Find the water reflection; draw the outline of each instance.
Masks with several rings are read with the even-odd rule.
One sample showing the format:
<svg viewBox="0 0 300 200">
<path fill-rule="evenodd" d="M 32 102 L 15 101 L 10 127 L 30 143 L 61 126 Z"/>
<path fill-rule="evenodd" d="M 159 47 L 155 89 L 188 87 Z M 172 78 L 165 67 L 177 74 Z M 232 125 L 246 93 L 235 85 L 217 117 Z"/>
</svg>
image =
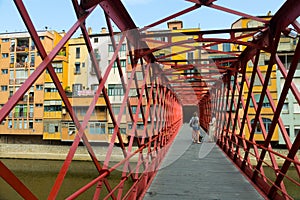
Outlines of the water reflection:
<svg viewBox="0 0 300 200">
<path fill-rule="evenodd" d="M 32 160 L 10 159 L 0 159 L 39 199 L 47 199 L 50 192 L 62 165 L 64 161 L 42 160 Z M 95 178 L 98 174 L 96 169 L 93 163 L 86 161 L 72 161 L 69 169 L 65 179 L 58 195 L 58 199 L 64 199 L 77 190 Z M 0 179 L 0 200 L 12 200 L 22 199 L 3 179 Z M 81 197 L 77 199 L 92 199 L 95 190 L 95 186 L 86 191 Z M 112 180 L 114 176 L 113 174 L 110 177 Z"/>
</svg>

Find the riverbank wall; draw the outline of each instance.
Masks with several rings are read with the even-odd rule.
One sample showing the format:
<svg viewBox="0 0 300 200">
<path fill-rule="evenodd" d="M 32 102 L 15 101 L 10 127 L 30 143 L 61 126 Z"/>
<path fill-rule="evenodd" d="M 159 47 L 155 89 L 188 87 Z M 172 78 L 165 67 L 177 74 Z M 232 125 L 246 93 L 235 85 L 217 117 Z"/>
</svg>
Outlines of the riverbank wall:
<svg viewBox="0 0 300 200">
<path fill-rule="evenodd" d="M 60 145 L 38 144 L 12 144 L 0 143 L 0 158 L 21 159 L 30 159 L 53 160 L 65 160 L 66 157 L 70 149 L 70 145 Z M 96 143 L 98 144 L 91 145 L 95 155 L 99 161 L 104 161 L 105 159 L 108 147 L 108 144 L 100 144 Z M 91 161 L 91 158 L 88 152 L 86 147 L 82 145 L 77 147 L 73 160 L 84 161 Z M 120 147 L 114 147 L 112 153 L 110 160 L 114 162 L 118 162 L 124 158 L 123 153 Z M 274 149 L 272 150 L 282 155 L 287 155 L 288 151 L 285 149 Z M 276 159 L 279 166 L 281 166 L 285 160 L 277 155 L 274 155 L 275 159 Z M 266 154 L 266 158 L 264 160 L 270 165 L 272 165 L 270 159 L 269 154 Z M 255 158 L 251 156 L 251 162 L 254 166 L 256 163 Z M 138 160 L 138 155 L 132 157 L 131 160 Z M 133 146 L 132 153 L 138 148 Z M 298 151 L 297 156 L 300 160 L 300 151 Z M 264 162 L 263 165 L 267 165 Z"/>
<path fill-rule="evenodd" d="M 70 149 L 70 145 L 52 145 L 30 144 L 6 144 L 0 143 L 0 158 L 21 159 L 33 159 L 56 160 L 65 160 L 66 157 Z M 85 146 L 78 146 L 75 153 L 73 160 L 86 161 L 90 161 L 91 158 Z M 109 145 L 100 145 L 92 145 L 92 148 L 98 160 L 101 161 L 105 160 L 106 154 Z M 110 161 L 119 161 L 124 158 L 123 153 L 120 147 L 114 147 L 113 150 Z"/>
</svg>

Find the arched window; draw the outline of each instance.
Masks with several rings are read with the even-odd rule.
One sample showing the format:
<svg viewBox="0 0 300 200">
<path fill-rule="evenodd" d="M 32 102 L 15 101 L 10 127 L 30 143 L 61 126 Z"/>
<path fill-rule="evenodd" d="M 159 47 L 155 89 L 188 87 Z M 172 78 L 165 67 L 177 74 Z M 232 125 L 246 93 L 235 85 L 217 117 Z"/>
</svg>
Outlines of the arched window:
<svg viewBox="0 0 300 200">
<path fill-rule="evenodd" d="M 267 134 L 268 133 L 272 122 L 270 119 L 266 118 L 262 118 L 262 120 L 264 124 Z M 258 121 L 256 126 L 255 129 L 255 133 L 262 133 L 262 131 L 259 121 Z M 254 122 L 254 119 L 251 120 L 251 126 Z"/>
</svg>

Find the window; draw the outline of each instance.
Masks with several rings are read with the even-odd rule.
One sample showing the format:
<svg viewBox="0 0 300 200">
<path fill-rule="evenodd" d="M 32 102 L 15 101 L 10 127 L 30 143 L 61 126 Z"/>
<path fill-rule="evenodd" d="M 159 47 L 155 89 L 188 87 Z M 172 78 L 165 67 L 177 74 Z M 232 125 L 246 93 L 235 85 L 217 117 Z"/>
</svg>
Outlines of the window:
<svg viewBox="0 0 300 200">
<path fill-rule="evenodd" d="M 289 137 L 290 135 L 290 127 L 289 126 L 285 126 L 286 131 L 288 135 Z"/>
<path fill-rule="evenodd" d="M 9 54 L 7 53 L 2 53 L 2 58 L 8 58 L 9 56 Z"/>
<path fill-rule="evenodd" d="M 127 56 L 128 64 L 131 64 L 131 61 L 130 56 Z"/>
<path fill-rule="evenodd" d="M 232 51 L 231 50 L 230 47 L 230 43 L 223 43 L 223 51 L 228 52 Z"/>
<path fill-rule="evenodd" d="M 124 59 L 120 60 L 121 67 L 126 67 L 126 60 L 122 60 Z"/>
<path fill-rule="evenodd" d="M 35 45 L 33 40 L 31 40 L 31 50 L 34 50 L 35 49 Z"/>
<path fill-rule="evenodd" d="M 112 110 L 114 114 L 114 115 L 118 115 L 120 111 L 120 106 L 112 106 Z"/>
<path fill-rule="evenodd" d="M 12 120 L 10 118 L 8 121 L 8 128 L 11 129 L 12 129 Z"/>
<path fill-rule="evenodd" d="M 108 49 L 109 52 L 114 52 L 114 49 L 112 44 L 109 44 Z"/>
<path fill-rule="evenodd" d="M 80 58 L 80 47 L 77 47 L 76 50 L 76 58 Z"/>
<path fill-rule="evenodd" d="M 1 85 L 1 91 L 7 91 L 8 90 L 8 86 L 4 85 Z"/>
<path fill-rule="evenodd" d="M 38 107 L 43 107 L 43 104 L 41 103 L 36 103 L 35 106 Z"/>
<path fill-rule="evenodd" d="M 255 73 L 254 86 L 259 86 L 263 85 L 260 80 L 259 76 L 256 74 Z M 270 77 L 268 84 L 269 85 L 271 85 L 271 79 Z M 263 80 L 265 80 L 265 76 L 266 75 L 262 74 Z M 249 79 L 250 81 L 251 77 L 250 75 Z"/>
<path fill-rule="evenodd" d="M 9 38 L 3 38 L 2 41 L 3 43 L 8 42 L 9 42 Z"/>
<path fill-rule="evenodd" d="M 27 129 L 28 127 L 28 123 L 26 119 L 24 121 L 24 129 Z"/>
<path fill-rule="evenodd" d="M 73 95 L 77 96 L 78 95 L 78 91 L 81 91 L 82 89 L 82 84 L 74 84 L 73 83 L 72 88 Z"/>
<path fill-rule="evenodd" d="M 300 128 L 300 126 L 294 126 L 294 137 L 295 137 L 299 134 Z"/>
<path fill-rule="evenodd" d="M 120 133 L 122 134 L 126 134 L 126 128 L 119 128 Z M 114 130 L 114 128 L 113 127 L 109 127 L 108 129 L 108 133 L 111 134 L 113 134 Z"/>
<path fill-rule="evenodd" d="M 34 109 L 33 104 L 28 105 L 30 106 L 29 114 L 29 118 L 33 118 L 34 114 L 32 113 L 34 113 Z"/>
<path fill-rule="evenodd" d="M 52 65 L 54 69 L 55 72 L 58 73 L 62 73 L 63 71 L 63 67 L 62 63 L 52 63 Z"/>
<path fill-rule="evenodd" d="M 62 106 L 60 105 L 45 105 L 44 107 L 44 111 L 47 112 L 54 112 L 61 111 L 62 110 Z"/>
<path fill-rule="evenodd" d="M 35 53 L 30 53 L 30 66 L 32 66 L 33 67 L 35 63 Z"/>
<path fill-rule="evenodd" d="M 109 84 L 108 87 L 108 95 L 111 96 L 120 96 L 124 95 L 123 90 L 123 88 L 121 84 Z"/>
<path fill-rule="evenodd" d="M 120 111 L 120 108 L 122 107 L 118 106 L 112 106 L 112 110 L 115 115 L 118 115 Z M 126 114 L 126 110 L 125 112 L 126 108 L 125 110 L 124 108 L 123 115 Z"/>
<path fill-rule="evenodd" d="M 160 59 L 164 57 L 165 57 L 165 53 L 159 53 L 158 58 Z"/>
<path fill-rule="evenodd" d="M 94 43 L 98 43 L 98 38 L 94 38 Z"/>
<path fill-rule="evenodd" d="M 23 128 L 23 124 L 22 120 L 19 120 L 19 129 L 22 129 Z"/>
<path fill-rule="evenodd" d="M 134 114 L 136 114 L 137 108 L 137 106 L 131 106 L 132 112 Z"/>
<path fill-rule="evenodd" d="M 77 106 L 73 106 L 74 114 L 75 112 L 77 116 L 78 115 L 85 116 L 87 112 L 88 108 L 89 107 Z M 95 111 L 94 110 L 91 114 L 91 116 L 95 115 Z"/>
<path fill-rule="evenodd" d="M 293 105 L 294 113 L 300 113 L 300 107 L 298 103 L 294 103 Z"/>
<path fill-rule="evenodd" d="M 126 44 L 122 44 L 121 49 L 120 47 L 120 51 L 126 51 Z"/>
<path fill-rule="evenodd" d="M 266 118 L 262 118 L 262 120 L 264 124 L 267 134 L 269 130 L 272 122 L 270 119 Z M 262 130 L 260 125 L 258 121 L 255 129 L 255 133 L 262 133 Z M 254 122 L 254 119 L 251 120 L 251 126 Z"/>
<path fill-rule="evenodd" d="M 271 107 L 268 99 L 266 95 L 265 94 L 262 107 L 269 108 Z M 259 103 L 260 95 L 261 94 L 255 94 L 254 97 L 257 105 Z M 250 107 L 254 107 L 254 105 L 252 101 L 252 99 L 250 99 Z"/>
<path fill-rule="evenodd" d="M 282 112 L 283 113 L 289 113 L 288 103 L 286 101 L 283 105 Z"/>
<path fill-rule="evenodd" d="M 293 80 L 293 82 L 299 91 L 300 91 L 300 77 L 294 77 Z"/>
<path fill-rule="evenodd" d="M 136 71 L 136 77 L 138 81 L 140 81 L 144 79 L 143 72 L 141 71 Z"/>
<path fill-rule="evenodd" d="M 19 104 L 15 106 L 14 113 L 14 117 L 18 118 L 19 117 L 27 117 L 27 104 Z"/>
<path fill-rule="evenodd" d="M 126 134 L 126 128 L 120 128 L 120 133 L 122 134 Z"/>
<path fill-rule="evenodd" d="M 144 130 L 144 124 L 137 123 L 136 129 L 139 130 Z"/>
<path fill-rule="evenodd" d="M 108 134 L 113 134 L 114 130 L 114 128 L 113 127 L 109 127 L 108 130 Z"/>
<path fill-rule="evenodd" d="M 262 107 L 269 108 L 271 107 L 269 101 L 268 97 L 265 95 L 264 98 Z M 257 103 L 258 103 L 260 98 L 260 94 L 255 94 L 254 96 Z"/>
<path fill-rule="evenodd" d="M 96 91 L 98 88 L 98 84 L 92 84 L 91 86 L 91 90 L 95 92 L 96 92 Z"/>
<path fill-rule="evenodd" d="M 137 92 L 136 88 L 131 88 L 129 92 L 129 96 L 132 97 L 137 97 Z"/>
<path fill-rule="evenodd" d="M 33 120 L 29 120 L 29 129 L 33 129 Z"/>
<path fill-rule="evenodd" d="M 59 128 L 59 124 L 57 123 L 48 123 L 44 125 L 44 131 L 46 132 L 53 133 L 60 132 Z"/>
<path fill-rule="evenodd" d="M 47 112 L 57 112 L 62 110 L 62 101 L 60 100 L 45 100 L 44 105 L 44 111 Z"/>
<path fill-rule="evenodd" d="M 8 74 L 8 69 L 1 69 L 2 74 Z"/>
<path fill-rule="evenodd" d="M 100 61 L 101 57 L 100 56 L 99 49 L 94 49 L 94 53 L 97 60 L 98 61 Z"/>
<path fill-rule="evenodd" d="M 218 45 L 214 45 L 210 47 L 212 51 L 213 50 L 218 50 Z"/>
<path fill-rule="evenodd" d="M 45 87 L 44 85 L 45 89 L 44 88 L 45 92 L 58 92 L 57 88 L 56 88 L 54 83 L 45 83 Z"/>
<path fill-rule="evenodd" d="M 187 63 L 190 64 L 194 63 L 194 52 L 188 52 L 187 55 Z"/>
<path fill-rule="evenodd" d="M 121 62 L 120 63 L 121 67 L 126 67 L 126 61 L 127 60 L 123 59 L 119 61 Z M 118 66 L 117 65 L 117 61 L 115 61 L 112 66 L 112 68 L 117 68 Z M 108 63 L 109 64 L 111 61 L 108 62 Z"/>
<path fill-rule="evenodd" d="M 74 74 L 80 74 L 80 64 L 81 63 L 77 62 L 75 64 L 75 70 Z"/>
<path fill-rule="evenodd" d="M 105 134 L 105 123 L 97 122 L 91 122 L 89 125 L 89 133 L 92 134 Z"/>
<path fill-rule="evenodd" d="M 16 118 L 14 121 L 14 129 L 17 129 L 18 127 L 18 120 Z"/>
<path fill-rule="evenodd" d="M 114 128 L 113 127 L 109 127 L 108 130 L 108 134 L 113 134 L 114 130 Z M 120 133 L 122 134 L 126 134 L 126 128 L 119 128 Z"/>
<path fill-rule="evenodd" d="M 36 90 L 43 90 L 43 85 L 36 85 Z"/>
</svg>

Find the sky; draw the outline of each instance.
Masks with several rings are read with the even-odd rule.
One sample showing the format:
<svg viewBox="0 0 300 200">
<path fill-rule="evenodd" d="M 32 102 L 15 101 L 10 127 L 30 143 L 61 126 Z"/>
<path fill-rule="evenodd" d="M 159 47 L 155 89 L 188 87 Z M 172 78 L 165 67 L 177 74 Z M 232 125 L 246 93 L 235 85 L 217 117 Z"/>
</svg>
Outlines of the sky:
<svg viewBox="0 0 300 200">
<path fill-rule="evenodd" d="M 39 30 L 44 30 L 46 26 L 48 29 L 55 30 L 59 32 L 63 30 L 68 31 L 71 26 L 75 23 L 76 19 L 71 0 L 23 0 L 36 29 Z M 170 15 L 194 5 L 191 2 L 182 0 L 123 0 L 122 2 L 127 9 L 137 26 L 141 28 Z M 182 16 L 176 18 L 176 20 L 182 20 L 184 28 L 200 28 L 203 30 L 207 30 L 226 29 L 230 28 L 232 23 L 239 19 L 239 16 L 226 13 L 202 6 L 202 7 Z M 267 15 L 270 10 L 273 15 L 278 10 L 285 1 L 281 0 L 217 0 L 214 4 L 225 7 L 252 15 L 257 16 Z M 13 0 L 0 0 L 0 33 L 27 31 L 18 12 Z M 100 7 L 97 7 L 95 11 L 88 18 L 86 22 L 86 27 L 92 27 L 93 33 L 99 33 L 102 27 L 107 27 L 103 16 L 103 12 Z M 166 22 L 154 28 L 158 30 L 167 28 Z"/>
</svg>

